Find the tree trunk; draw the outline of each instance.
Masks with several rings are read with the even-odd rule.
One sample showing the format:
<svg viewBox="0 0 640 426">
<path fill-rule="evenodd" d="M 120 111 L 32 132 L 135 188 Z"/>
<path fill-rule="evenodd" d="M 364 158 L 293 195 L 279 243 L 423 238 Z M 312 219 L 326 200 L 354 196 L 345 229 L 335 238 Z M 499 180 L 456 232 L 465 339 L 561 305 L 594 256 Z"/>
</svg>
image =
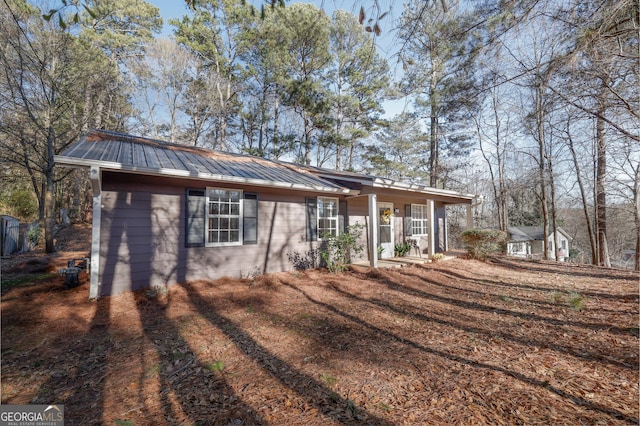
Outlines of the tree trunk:
<svg viewBox="0 0 640 426">
<path fill-rule="evenodd" d="M 480 124 L 477 119 L 474 119 L 476 126 L 476 131 L 478 139 L 480 151 L 485 161 L 486 161 L 490 176 L 494 198 L 498 212 L 499 228 L 503 231 L 507 231 L 503 228 L 501 207 L 499 191 L 499 186 L 496 181 L 496 177 L 494 172 L 494 168 L 490 158 L 485 151 L 484 147 L 482 134 Z"/>
<path fill-rule="evenodd" d="M 51 253 L 55 252 L 55 247 L 53 237 L 53 230 L 55 210 L 54 201 L 54 159 L 55 131 L 52 124 L 50 125 L 48 130 L 47 141 L 47 165 L 45 168 L 45 203 L 44 220 L 45 242 L 45 249 L 46 253 Z"/>
<path fill-rule="evenodd" d="M 634 222 L 636 229 L 635 254 L 634 259 L 634 271 L 640 271 L 640 160 L 636 165 L 632 165 L 632 169 L 634 170 L 632 191 L 633 197 Z M 629 164 L 633 161 L 629 158 Z"/>
<path fill-rule="evenodd" d="M 567 130 L 568 138 L 568 146 L 571 153 L 576 173 L 577 181 L 580 191 L 585 218 L 591 250 L 592 260 L 592 264 L 597 265 L 598 263 L 596 236 L 594 235 L 593 225 L 589 211 L 588 202 L 584 185 L 580 171 L 580 167 L 577 158 L 573 141 Z"/>
<path fill-rule="evenodd" d="M 280 147 L 279 146 L 278 124 L 279 122 L 279 99 L 277 95 L 274 102 L 273 133 L 272 137 L 273 155 L 273 159 L 278 159 L 280 155 L 279 152 Z"/>
<path fill-rule="evenodd" d="M 550 179 L 549 183 L 550 187 L 551 220 L 554 238 L 553 239 L 553 252 L 552 256 L 555 261 L 558 261 L 558 253 L 559 249 L 558 244 L 558 229 L 556 219 L 555 187 L 554 181 L 553 170 L 552 157 L 553 156 L 549 155 L 548 162 L 548 171 Z"/>
<path fill-rule="evenodd" d="M 634 202 L 636 234 L 635 254 L 634 271 L 640 271 L 640 165 L 636 170 L 634 186 Z"/>
<path fill-rule="evenodd" d="M 603 118 L 606 110 L 604 96 L 604 91 L 606 88 L 603 81 L 602 90 L 600 94 L 598 110 L 598 115 L 596 118 L 596 141 L 597 145 L 596 168 L 596 211 L 597 231 L 598 249 L 599 265 L 607 267 L 611 267 L 609 257 L 607 241 L 606 193 L 605 191 L 606 181 L 606 151 L 605 122 Z"/>
<path fill-rule="evenodd" d="M 304 165 L 310 165 L 311 163 L 310 157 L 311 153 L 311 141 L 310 137 L 311 131 L 311 125 L 310 120 L 305 113 L 304 122 Z"/>
<path fill-rule="evenodd" d="M 545 163 L 545 140 L 544 127 L 543 90 L 541 85 L 536 87 L 536 117 L 537 135 L 539 151 L 539 159 L 538 159 L 541 194 L 541 207 L 543 218 L 543 259 L 548 260 L 548 243 L 549 221 L 549 216 L 547 202 Z"/>
<path fill-rule="evenodd" d="M 349 153 L 348 157 L 347 170 L 353 170 L 353 162 L 355 147 L 355 141 L 352 140 L 349 147 Z"/>
<path fill-rule="evenodd" d="M 432 72 L 432 74 L 429 91 L 430 113 L 430 157 L 429 161 L 430 169 L 430 186 L 436 188 L 437 186 L 439 171 L 438 125 L 437 107 L 438 103 L 436 95 L 436 83 L 435 68 Z"/>
<path fill-rule="evenodd" d="M 434 105 L 435 102 L 432 102 L 430 121 L 430 161 L 430 186 L 436 189 L 438 180 L 438 170 L 439 166 L 438 155 L 438 142 L 437 138 L 438 136 L 437 131 L 438 119 L 434 111 L 435 106 Z"/>
</svg>

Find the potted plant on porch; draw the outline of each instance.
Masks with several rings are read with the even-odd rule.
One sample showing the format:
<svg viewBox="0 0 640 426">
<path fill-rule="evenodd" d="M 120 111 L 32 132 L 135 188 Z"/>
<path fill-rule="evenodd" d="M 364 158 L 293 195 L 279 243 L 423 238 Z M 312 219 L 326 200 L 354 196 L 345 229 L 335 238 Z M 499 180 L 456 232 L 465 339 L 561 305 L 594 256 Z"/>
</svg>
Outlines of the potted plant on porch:
<svg viewBox="0 0 640 426">
<path fill-rule="evenodd" d="M 396 243 L 394 247 L 394 253 L 396 257 L 403 257 L 407 255 L 410 251 L 412 249 L 412 245 L 408 242 L 404 241 L 406 242 Z"/>
</svg>

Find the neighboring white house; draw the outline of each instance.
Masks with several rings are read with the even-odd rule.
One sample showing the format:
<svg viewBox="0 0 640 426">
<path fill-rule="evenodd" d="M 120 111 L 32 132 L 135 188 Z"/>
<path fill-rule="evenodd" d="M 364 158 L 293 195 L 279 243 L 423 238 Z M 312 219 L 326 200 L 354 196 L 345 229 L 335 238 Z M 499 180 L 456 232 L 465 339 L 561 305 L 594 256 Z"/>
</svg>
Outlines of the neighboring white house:
<svg viewBox="0 0 640 426">
<path fill-rule="evenodd" d="M 544 250 L 544 234 L 542 226 L 524 226 L 516 227 L 508 227 L 509 238 L 509 242 L 507 246 L 507 254 L 512 256 L 525 257 L 529 258 L 534 257 L 542 257 Z M 554 259 L 554 251 L 556 251 L 558 257 L 558 261 L 566 261 L 569 255 L 570 244 L 572 237 L 563 229 L 558 227 L 558 248 L 554 247 L 554 233 L 552 230 L 548 236 L 548 259 Z"/>
</svg>

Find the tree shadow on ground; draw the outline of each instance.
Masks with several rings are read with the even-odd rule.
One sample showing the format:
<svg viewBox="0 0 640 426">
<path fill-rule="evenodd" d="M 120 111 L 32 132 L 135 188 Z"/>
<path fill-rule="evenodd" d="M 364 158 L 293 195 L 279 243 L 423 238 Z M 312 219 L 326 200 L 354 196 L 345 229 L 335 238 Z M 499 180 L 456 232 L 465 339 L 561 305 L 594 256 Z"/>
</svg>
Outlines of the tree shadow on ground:
<svg viewBox="0 0 640 426">
<path fill-rule="evenodd" d="M 381 339 L 402 344 L 426 354 L 433 355 L 446 360 L 466 365 L 478 369 L 494 371 L 511 377 L 525 384 L 545 389 L 552 393 L 577 405 L 605 414 L 613 418 L 637 424 L 640 419 L 629 416 L 615 409 L 595 403 L 551 385 L 546 381 L 538 380 L 500 366 L 474 361 L 461 356 L 427 347 L 410 339 L 401 337 L 390 331 L 382 329 L 365 321 L 358 317 L 339 309 L 334 306 L 316 299 L 294 284 L 282 280 L 282 284 L 301 293 L 308 301 L 352 322 L 374 333 Z M 399 290 L 396 285 L 394 289 Z"/>
<path fill-rule="evenodd" d="M 559 289 L 552 287 L 548 287 L 537 285 L 531 285 L 511 283 L 483 278 L 472 277 L 445 269 L 437 269 L 438 272 L 448 276 L 469 281 L 476 281 L 502 287 L 536 291 L 542 291 L 549 292 L 556 291 Z M 640 300 L 640 294 L 614 294 L 589 291 L 580 293 L 587 296 L 613 300 L 630 301 L 636 301 Z M 556 273 L 554 272 L 547 269 L 542 269 L 538 272 Z M 431 270 L 430 268 L 423 266 L 419 266 L 420 269 Z M 512 269 L 517 270 L 522 270 L 514 266 Z M 626 277 L 627 280 L 634 278 L 632 277 Z M 598 278 L 605 278 L 607 277 L 595 276 Z M 589 274 L 585 274 L 585 276 L 590 276 Z"/>
<path fill-rule="evenodd" d="M 577 264 L 563 264 L 564 267 L 560 269 L 558 264 L 547 264 L 537 261 L 527 261 L 494 256 L 488 259 L 487 262 L 494 265 L 521 271 L 524 270 L 540 272 L 548 272 L 563 275 L 567 275 L 573 277 L 580 276 L 596 278 L 604 278 L 612 280 L 623 280 L 638 279 L 638 271 L 622 270 L 603 267 L 595 272 L 591 264 L 588 271 L 584 270 Z"/>
<path fill-rule="evenodd" d="M 595 361 L 628 369 L 637 369 L 637 364 L 626 360 L 611 359 L 609 352 L 601 348 L 597 348 L 592 345 L 588 347 L 574 347 L 547 340 L 539 339 L 533 336 L 528 336 L 527 338 L 519 337 L 504 331 L 499 324 L 484 324 L 486 328 L 476 327 L 453 322 L 420 313 L 420 309 L 416 307 L 410 310 L 398 307 L 380 299 L 365 299 L 352 294 L 341 289 L 338 283 L 334 283 L 330 286 L 334 291 L 347 298 L 356 302 L 374 305 L 401 315 L 415 318 L 428 323 L 435 323 L 477 335 L 483 335 L 489 338 L 499 338 L 532 348 L 547 348 L 562 354 L 566 354 L 587 361 Z"/>
<path fill-rule="evenodd" d="M 113 348 L 109 336 L 109 326 L 111 307 L 111 298 L 97 300 L 95 312 L 86 333 L 69 332 L 63 333 L 48 345 L 54 349 L 63 340 L 76 341 L 73 353 L 59 354 L 46 350 L 39 357 L 38 364 L 42 364 L 41 368 L 50 375 L 49 379 L 40 386 L 35 399 L 30 403 L 45 404 L 55 403 L 65 405 L 65 424 L 72 425 L 99 425 L 104 423 L 102 417 L 105 399 L 104 381 L 109 372 L 108 356 Z M 65 365 L 74 364 L 75 368 L 69 372 L 59 368 L 56 364 L 59 359 Z M 68 347 L 68 342 L 64 342 L 60 347 Z M 69 358 L 75 359 L 75 363 L 69 363 Z"/>
<path fill-rule="evenodd" d="M 557 319 L 543 316 L 532 313 L 514 311 L 499 307 L 496 307 L 472 301 L 466 301 L 440 295 L 429 293 L 417 288 L 404 286 L 385 277 L 373 278 L 384 284 L 391 289 L 419 297 L 421 297 L 435 301 L 452 305 L 462 308 L 501 315 L 506 315 L 526 320 L 541 322 L 557 326 L 571 326 L 600 331 L 605 331 L 616 334 L 625 335 L 631 334 L 630 330 L 625 327 L 619 327 L 606 324 Z M 428 284 L 438 283 L 425 277 L 419 278 Z"/>
<path fill-rule="evenodd" d="M 431 284 L 437 286 L 455 291 L 463 291 L 467 293 L 472 293 L 483 297 L 489 294 L 486 290 L 491 288 L 494 292 L 501 288 L 507 291 L 529 291 L 539 294 L 544 294 L 548 295 L 550 299 L 554 294 L 558 294 L 562 296 L 570 296 L 574 293 L 560 288 L 553 288 L 530 286 L 499 281 L 466 277 L 463 275 L 440 269 L 435 270 L 419 266 L 415 269 L 411 268 L 404 268 L 401 274 L 412 276 L 419 279 L 427 281 Z M 558 306 L 558 302 L 550 300 L 546 301 L 495 293 L 491 293 L 494 297 L 499 298 L 507 297 L 513 301 L 519 301 L 527 304 L 550 308 Z M 436 281 L 436 274 L 482 287 L 482 291 L 476 290 L 464 289 L 454 286 Z M 638 299 L 638 295 L 629 295 L 619 298 L 608 295 L 605 299 L 617 302 L 627 303 L 631 306 L 634 299 Z M 579 291 L 575 293 L 581 296 L 588 296 L 595 299 L 599 298 L 601 293 Z M 618 309 L 597 308 L 603 312 L 621 313 Z M 427 273 L 433 277 L 426 278 L 423 273 Z"/>
<path fill-rule="evenodd" d="M 138 291 L 136 295 L 136 303 L 145 335 L 154 347 L 154 351 L 157 356 L 157 364 L 151 366 L 159 381 L 159 399 L 164 420 L 170 422 L 222 425 L 233 424 L 242 424 L 261 425 L 266 423 L 253 407 L 249 406 L 236 396 L 234 391 L 219 372 L 211 371 L 207 365 L 200 361 L 189 344 L 182 336 L 178 324 L 167 317 L 165 304 L 155 299 L 150 299 Z M 139 377 L 140 389 L 144 387 L 144 377 Z M 145 362 L 145 355 L 141 353 L 141 362 Z"/>
<path fill-rule="evenodd" d="M 192 303 L 194 308 L 214 326 L 223 332 L 228 338 L 232 340 L 239 350 L 254 361 L 263 369 L 285 386 L 298 394 L 308 405 L 316 408 L 320 414 L 331 420 L 344 424 L 363 424 L 390 425 L 394 424 L 358 406 L 352 401 L 337 394 L 330 388 L 317 381 L 312 377 L 299 371 L 278 357 L 252 338 L 249 334 L 229 319 L 218 312 L 217 307 L 199 295 L 197 289 L 192 285 L 188 283 L 182 285 L 188 290 L 188 296 Z"/>
</svg>

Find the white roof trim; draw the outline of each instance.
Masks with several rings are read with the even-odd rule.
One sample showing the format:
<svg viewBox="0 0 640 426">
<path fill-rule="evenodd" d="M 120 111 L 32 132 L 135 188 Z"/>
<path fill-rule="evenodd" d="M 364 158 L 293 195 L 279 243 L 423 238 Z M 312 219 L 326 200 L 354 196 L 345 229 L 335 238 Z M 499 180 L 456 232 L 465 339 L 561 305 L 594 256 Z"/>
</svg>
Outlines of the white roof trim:
<svg viewBox="0 0 640 426">
<path fill-rule="evenodd" d="M 221 182 L 241 184 L 246 184 L 258 186 L 305 191 L 311 191 L 333 193 L 338 193 L 352 195 L 359 194 L 359 191 L 345 188 L 337 188 L 321 186 L 312 186 L 288 182 L 274 181 L 250 178 L 246 178 L 215 174 L 201 173 L 173 169 L 161 168 L 157 169 L 153 168 L 129 166 L 120 163 L 95 160 L 89 160 L 57 155 L 53 157 L 55 163 L 64 165 L 85 167 L 97 166 L 104 170 L 109 170 L 157 176 L 178 177 L 209 181 L 213 180 Z"/>
<path fill-rule="evenodd" d="M 318 176 L 330 179 L 335 179 L 358 183 L 371 187 L 422 193 L 422 194 L 456 198 L 466 200 L 471 204 L 475 201 L 480 201 L 481 197 L 475 194 L 466 194 L 451 190 L 440 189 L 420 184 L 399 182 L 394 180 L 371 176 L 359 178 L 353 176 L 319 172 Z"/>
<path fill-rule="evenodd" d="M 380 178 L 375 178 L 372 185 L 373 187 L 389 189 L 393 189 L 407 191 L 423 193 L 433 195 L 439 195 L 464 199 L 468 199 L 470 202 L 477 198 L 477 195 L 460 193 L 455 191 L 434 188 L 424 185 L 398 182 L 393 180 Z"/>
</svg>

